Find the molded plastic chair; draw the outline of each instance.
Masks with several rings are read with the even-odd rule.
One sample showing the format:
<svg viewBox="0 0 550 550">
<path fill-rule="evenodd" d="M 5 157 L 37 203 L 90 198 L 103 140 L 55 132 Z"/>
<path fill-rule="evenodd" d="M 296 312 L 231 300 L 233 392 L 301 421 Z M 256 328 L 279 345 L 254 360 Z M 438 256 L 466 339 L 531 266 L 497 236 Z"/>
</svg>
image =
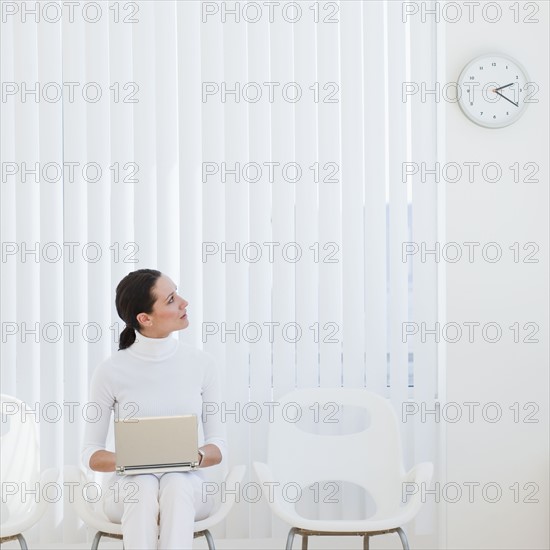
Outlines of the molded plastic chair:
<svg viewBox="0 0 550 550">
<path fill-rule="evenodd" d="M 97 550 L 100 541 L 103 536 L 122 540 L 122 524 L 110 522 L 105 515 L 94 509 L 90 502 L 86 500 L 82 487 L 91 481 L 87 476 L 84 470 L 76 466 L 69 465 L 64 468 L 65 481 L 79 484 L 74 486 L 74 506 L 79 517 L 89 526 L 97 531 L 92 543 L 91 550 Z M 214 542 L 209 529 L 224 519 L 229 513 L 235 500 L 226 498 L 217 503 L 212 514 L 206 518 L 194 523 L 194 537 L 205 536 L 209 550 L 215 550 Z M 231 488 L 242 481 L 246 470 L 246 466 L 240 465 L 232 468 L 224 480 L 224 486 Z"/>
<path fill-rule="evenodd" d="M 22 549 L 27 549 L 27 544 L 22 533 L 36 524 L 41 518 L 46 510 L 48 503 L 43 496 L 43 488 L 57 480 L 59 471 L 55 468 L 49 468 L 41 473 L 39 467 L 39 452 L 34 415 L 24 413 L 27 409 L 24 402 L 14 397 L 2 394 L 0 400 L 2 420 L 0 426 L 2 432 L 0 438 L 0 478 L 2 482 L 2 493 L 0 535 L 0 544 L 12 540 L 18 540 Z"/>
<path fill-rule="evenodd" d="M 270 425 L 268 440 L 268 464 L 255 462 L 254 469 L 262 484 L 279 483 L 273 487 L 283 488 L 287 483 L 298 484 L 303 489 L 319 481 L 334 480 L 355 483 L 370 493 L 376 506 L 376 513 L 367 519 L 353 520 L 332 520 L 308 519 L 297 513 L 295 503 L 286 501 L 281 491 L 276 489 L 268 501 L 273 513 L 292 526 L 288 535 L 286 549 L 291 550 L 295 534 L 302 535 L 302 550 L 307 549 L 308 535 L 363 535 L 364 548 L 368 549 L 370 536 L 393 532 L 398 532 L 404 549 L 408 549 L 408 540 L 400 526 L 414 518 L 421 506 L 420 490 L 405 505 L 402 501 L 403 483 L 429 484 L 433 473 L 433 463 L 421 463 L 408 472 L 404 471 L 398 421 L 391 404 L 383 397 L 364 389 L 332 388 L 314 388 L 291 391 L 280 400 L 278 410 L 283 411 L 287 403 L 297 404 L 303 416 L 311 416 L 314 409 L 321 410 L 320 404 L 335 403 L 345 412 L 353 407 L 358 407 L 367 413 L 370 423 L 361 431 L 339 435 L 323 435 L 305 431 L 296 423 L 278 417 Z M 343 427 L 351 427 L 342 422 Z"/>
</svg>

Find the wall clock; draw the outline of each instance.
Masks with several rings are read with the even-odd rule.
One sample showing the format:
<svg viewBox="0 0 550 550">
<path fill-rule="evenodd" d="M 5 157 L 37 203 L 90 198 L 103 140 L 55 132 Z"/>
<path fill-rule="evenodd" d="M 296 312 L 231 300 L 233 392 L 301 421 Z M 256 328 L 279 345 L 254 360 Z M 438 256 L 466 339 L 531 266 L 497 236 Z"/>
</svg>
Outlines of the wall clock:
<svg viewBox="0 0 550 550">
<path fill-rule="evenodd" d="M 532 89 L 533 83 L 529 83 L 529 78 L 525 70 L 517 61 L 506 55 L 494 53 L 480 56 L 469 62 L 464 68 L 460 75 L 458 82 L 459 104 L 465 115 L 476 124 L 489 128 L 501 128 L 516 122 L 524 112 L 530 99 L 533 94 Z"/>
</svg>

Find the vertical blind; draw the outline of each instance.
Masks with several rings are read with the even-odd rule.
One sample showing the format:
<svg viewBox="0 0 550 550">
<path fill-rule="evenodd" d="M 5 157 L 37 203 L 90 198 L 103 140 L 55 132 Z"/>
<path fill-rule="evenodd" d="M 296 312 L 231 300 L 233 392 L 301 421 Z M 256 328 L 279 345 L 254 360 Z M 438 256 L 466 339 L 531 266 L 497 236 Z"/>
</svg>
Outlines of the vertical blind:
<svg viewBox="0 0 550 550">
<path fill-rule="evenodd" d="M 432 242 L 436 240 L 436 189 L 418 176 L 403 178 L 404 162 L 436 162 L 435 105 L 403 97 L 404 82 L 435 82 L 435 28 L 429 21 L 405 18 L 402 1 L 281 1 L 278 6 L 252 2 L 186 1 L 72 3 L 4 3 L 1 28 L 1 54 L 2 390 L 37 408 L 42 467 L 79 463 L 89 380 L 97 364 L 116 349 L 122 324 L 113 305 L 117 281 L 136 268 L 157 268 L 171 277 L 189 303 L 190 326 L 177 337 L 216 355 L 223 376 L 228 438 L 231 464 L 248 464 L 245 483 L 255 482 L 251 462 L 265 460 L 270 404 L 294 387 L 365 387 L 390 399 L 399 417 L 407 399 L 433 408 L 437 385 L 436 346 L 401 336 L 404 322 L 415 320 L 435 324 L 437 311 L 437 269 L 417 258 L 404 262 L 402 252 L 405 241 Z M 216 537 L 259 538 L 284 535 L 288 527 L 273 518 L 265 501 L 248 502 L 243 494 L 228 520 L 213 531 Z M 66 496 L 51 507 L 29 540 L 83 542 L 86 532 Z M 416 419 L 401 423 L 406 468 L 426 459 L 437 463 L 437 429 Z M 412 526 L 414 534 L 436 536 L 436 510 L 427 504 Z M 365 501 L 349 487 L 340 487 L 348 503 L 337 505 L 340 518 Z M 312 503 L 310 512 L 324 518 L 325 509 Z"/>
</svg>

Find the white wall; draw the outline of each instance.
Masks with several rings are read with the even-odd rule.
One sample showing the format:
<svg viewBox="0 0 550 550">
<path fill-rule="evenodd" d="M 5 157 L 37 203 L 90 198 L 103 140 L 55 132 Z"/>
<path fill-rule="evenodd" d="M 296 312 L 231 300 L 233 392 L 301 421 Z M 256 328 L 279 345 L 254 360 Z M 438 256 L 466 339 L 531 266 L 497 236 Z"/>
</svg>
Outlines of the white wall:
<svg viewBox="0 0 550 550">
<path fill-rule="evenodd" d="M 499 183 L 488 183 L 478 176 L 475 182 L 445 183 L 446 241 L 498 242 L 504 251 L 502 260 L 493 264 L 483 261 L 478 253 L 474 263 L 462 262 L 445 265 L 447 322 L 497 322 L 504 328 L 501 342 L 490 344 L 477 335 L 473 344 L 463 337 L 459 343 L 447 344 L 446 402 L 496 402 L 502 407 L 502 419 L 495 423 L 487 422 L 477 413 L 472 423 L 463 420 L 455 424 L 447 423 L 447 483 L 459 483 L 465 492 L 456 504 L 447 503 L 447 547 L 451 549 L 510 548 L 549 548 L 548 463 L 549 448 L 548 411 L 549 366 L 548 347 L 548 173 L 549 137 L 548 83 L 549 51 L 548 28 L 549 2 L 538 2 L 537 24 L 515 23 L 511 2 L 500 2 L 503 18 L 494 24 L 485 21 L 479 8 L 473 24 L 467 20 L 467 10 L 459 22 L 445 24 L 447 81 L 456 81 L 464 65 L 474 57 L 490 51 L 503 52 L 517 59 L 526 68 L 531 80 L 539 83 L 538 104 L 531 104 L 518 122 L 504 129 L 491 130 L 478 127 L 463 116 L 457 103 L 447 103 L 445 107 L 446 129 L 445 141 L 447 162 L 498 162 L 502 166 L 503 178 Z M 536 162 L 540 166 L 539 183 L 514 183 L 509 168 L 514 163 Z M 513 343 L 513 332 L 507 328 L 514 323 L 536 322 L 540 327 L 538 344 Z M 503 489 L 498 503 L 487 503 L 477 486 L 473 502 L 469 503 L 466 482 L 497 482 Z M 539 245 L 538 264 L 514 263 L 510 245 L 531 241 Z M 534 424 L 514 423 L 513 413 L 508 407 L 515 403 L 536 402 L 540 408 Z M 522 503 L 530 493 L 528 481 L 538 484 L 537 503 Z M 521 20 L 530 12 L 529 2 L 520 2 Z M 511 487 L 518 482 L 520 503 L 515 503 Z M 520 410 L 522 420 L 529 412 Z"/>
</svg>

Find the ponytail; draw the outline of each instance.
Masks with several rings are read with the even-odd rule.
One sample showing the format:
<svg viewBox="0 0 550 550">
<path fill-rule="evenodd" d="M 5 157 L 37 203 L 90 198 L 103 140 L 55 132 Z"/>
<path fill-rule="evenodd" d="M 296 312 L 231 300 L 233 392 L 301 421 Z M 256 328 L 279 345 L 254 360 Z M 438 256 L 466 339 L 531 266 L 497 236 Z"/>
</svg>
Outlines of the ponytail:
<svg viewBox="0 0 550 550">
<path fill-rule="evenodd" d="M 126 324 L 126 326 L 120 335 L 119 342 L 119 350 L 125 349 L 131 346 L 136 340 L 136 332 L 139 328 L 139 322 L 136 317 L 141 313 L 151 314 L 156 298 L 152 290 L 161 274 L 161 271 L 150 269 L 141 269 L 130 273 L 120 281 L 116 289 L 116 297 L 115 302 L 117 311 L 119 316 Z"/>
<path fill-rule="evenodd" d="M 132 327 L 127 325 L 121 333 L 119 339 L 119 350 L 125 349 L 131 346 L 135 342 L 136 338 L 136 330 Z"/>
</svg>

